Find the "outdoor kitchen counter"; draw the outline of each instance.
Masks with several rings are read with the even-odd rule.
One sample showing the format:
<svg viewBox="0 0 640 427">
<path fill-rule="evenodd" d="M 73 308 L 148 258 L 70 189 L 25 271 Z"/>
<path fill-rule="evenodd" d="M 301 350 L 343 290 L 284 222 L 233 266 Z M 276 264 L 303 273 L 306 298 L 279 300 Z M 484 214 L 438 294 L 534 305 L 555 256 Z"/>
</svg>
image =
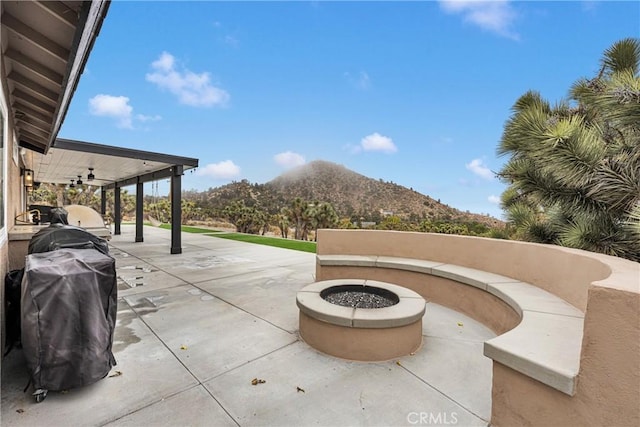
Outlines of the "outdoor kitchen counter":
<svg viewBox="0 0 640 427">
<path fill-rule="evenodd" d="M 37 232 L 49 226 L 49 224 L 43 224 L 39 225 L 31 224 L 17 224 L 8 230 L 9 248 L 9 270 L 19 269 L 24 267 L 25 263 L 25 258 L 28 252 L 28 246 L 31 239 Z M 83 228 L 88 232 L 104 239 L 109 240 L 111 237 L 111 232 L 109 228 L 105 227 L 93 227 L 91 228 Z"/>
<path fill-rule="evenodd" d="M 36 225 L 34 224 L 20 224 L 12 226 L 8 233 L 9 241 L 29 241 L 33 236 L 36 233 L 40 230 L 49 226 L 49 224 Z M 86 228 L 82 227 L 85 230 L 97 236 L 109 240 L 111 237 L 111 231 L 106 227 L 90 227 Z"/>
</svg>

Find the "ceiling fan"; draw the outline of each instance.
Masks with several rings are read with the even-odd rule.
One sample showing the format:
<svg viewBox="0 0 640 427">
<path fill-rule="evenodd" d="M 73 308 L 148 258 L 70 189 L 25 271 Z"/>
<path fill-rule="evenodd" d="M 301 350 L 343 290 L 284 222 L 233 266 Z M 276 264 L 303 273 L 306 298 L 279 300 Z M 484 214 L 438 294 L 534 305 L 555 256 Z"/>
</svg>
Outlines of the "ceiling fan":
<svg viewBox="0 0 640 427">
<path fill-rule="evenodd" d="M 86 180 L 82 180 L 82 175 L 77 175 L 77 179 L 70 179 L 69 188 L 74 188 L 83 184 L 88 185 L 92 185 L 93 181 L 97 180 L 105 182 L 114 182 L 113 180 L 100 178 L 96 178 L 94 171 L 94 167 L 88 167 L 88 172 L 86 176 Z"/>
</svg>

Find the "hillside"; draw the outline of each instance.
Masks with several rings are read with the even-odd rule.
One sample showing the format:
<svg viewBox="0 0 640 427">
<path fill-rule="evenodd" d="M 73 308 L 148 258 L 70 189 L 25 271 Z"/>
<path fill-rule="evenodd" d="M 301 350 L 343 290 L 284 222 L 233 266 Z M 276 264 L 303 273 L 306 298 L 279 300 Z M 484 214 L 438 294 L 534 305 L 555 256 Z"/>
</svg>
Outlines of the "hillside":
<svg viewBox="0 0 640 427">
<path fill-rule="evenodd" d="M 213 208 L 221 209 L 234 200 L 244 200 L 246 204 L 252 205 L 256 204 L 273 213 L 286 206 L 297 196 L 310 201 L 330 202 L 340 217 L 357 217 L 369 221 L 378 221 L 386 215 L 393 214 L 405 219 L 419 220 L 423 218 L 432 219 L 474 221 L 493 226 L 501 226 L 502 222 L 492 217 L 464 212 L 438 202 L 430 197 L 394 183 L 373 179 L 357 173 L 337 164 L 325 161 L 314 161 L 291 170 L 264 184 L 252 184 L 245 180 L 233 183 L 193 195 Z"/>
</svg>

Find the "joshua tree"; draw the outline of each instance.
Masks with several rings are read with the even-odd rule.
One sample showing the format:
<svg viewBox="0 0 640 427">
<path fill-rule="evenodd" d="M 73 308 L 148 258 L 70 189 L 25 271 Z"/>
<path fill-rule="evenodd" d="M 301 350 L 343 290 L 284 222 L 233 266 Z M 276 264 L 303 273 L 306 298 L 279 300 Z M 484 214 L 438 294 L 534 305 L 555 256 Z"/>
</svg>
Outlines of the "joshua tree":
<svg viewBox="0 0 640 427">
<path fill-rule="evenodd" d="M 334 207 L 329 203 L 321 203 L 316 205 L 314 211 L 314 215 L 315 235 L 314 240 L 317 241 L 317 230 L 321 228 L 335 228 L 339 222 L 339 218 L 335 211 Z"/>
<path fill-rule="evenodd" d="M 287 211 L 287 215 L 295 228 L 294 237 L 297 240 L 301 240 L 306 233 L 307 223 L 307 215 L 305 211 L 308 209 L 308 203 L 302 199 L 298 197 L 292 201 L 291 205 Z"/>
<path fill-rule="evenodd" d="M 289 224 L 289 219 L 287 215 L 287 208 L 282 208 L 280 213 L 272 215 L 271 219 L 272 223 L 276 224 L 281 234 L 281 238 L 288 238 Z"/>
<path fill-rule="evenodd" d="M 507 122 L 498 149 L 499 155 L 511 155 L 499 176 L 510 185 L 502 195 L 502 205 L 506 212 L 508 221 L 515 229 L 518 237 L 525 240 L 555 244 L 618 256 L 640 261 L 640 79 L 638 72 L 640 65 L 640 41 L 636 39 L 623 39 L 604 52 L 601 69 L 595 78 L 578 80 L 570 90 L 570 99 L 552 106 L 537 93 L 532 91 L 526 93 L 517 100 L 513 108 L 513 114 Z"/>
<path fill-rule="evenodd" d="M 295 228 L 294 238 L 300 240 L 307 240 L 309 231 L 313 230 L 317 231 L 318 228 L 332 228 L 337 226 L 339 219 L 333 207 L 330 203 L 321 203 L 317 201 L 311 202 L 306 201 L 299 197 L 292 201 L 291 207 L 281 209 L 281 215 L 288 220 L 285 224 L 287 227 L 290 222 Z"/>
<path fill-rule="evenodd" d="M 243 233 L 256 234 L 263 230 L 268 223 L 267 219 L 267 215 L 264 211 L 252 206 L 247 206 L 241 201 L 239 202 L 234 202 L 224 208 L 223 213 L 236 228 L 236 231 Z"/>
</svg>

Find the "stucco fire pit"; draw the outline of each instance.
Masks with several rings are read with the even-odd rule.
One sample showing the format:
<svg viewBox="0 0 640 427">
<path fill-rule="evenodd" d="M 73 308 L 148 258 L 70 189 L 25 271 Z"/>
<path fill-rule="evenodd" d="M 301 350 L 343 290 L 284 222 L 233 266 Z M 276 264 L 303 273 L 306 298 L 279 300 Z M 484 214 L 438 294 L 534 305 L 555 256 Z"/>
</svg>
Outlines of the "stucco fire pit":
<svg viewBox="0 0 640 427">
<path fill-rule="evenodd" d="M 370 280 L 352 279 L 318 281 L 297 292 L 297 305 L 300 311 L 299 316 L 300 336 L 311 346 L 325 353 L 350 360 L 371 361 L 381 361 L 407 355 L 416 351 L 422 343 L 422 318 L 425 312 L 426 302 L 419 294 L 408 289 L 388 283 Z"/>
</svg>

